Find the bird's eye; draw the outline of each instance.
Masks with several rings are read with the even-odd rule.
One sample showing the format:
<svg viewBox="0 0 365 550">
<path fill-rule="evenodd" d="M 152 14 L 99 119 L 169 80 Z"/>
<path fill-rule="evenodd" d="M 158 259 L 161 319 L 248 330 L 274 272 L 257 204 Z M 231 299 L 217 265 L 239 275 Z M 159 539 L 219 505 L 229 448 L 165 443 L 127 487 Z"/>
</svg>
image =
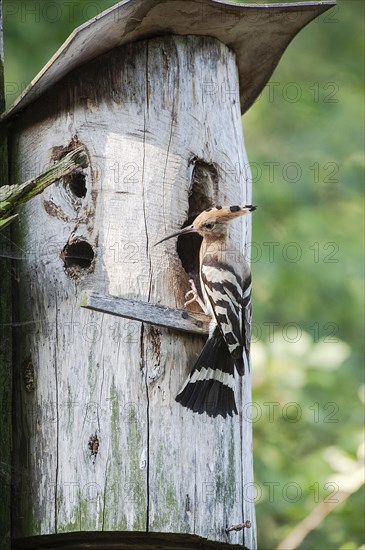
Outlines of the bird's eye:
<svg viewBox="0 0 365 550">
<path fill-rule="evenodd" d="M 204 226 L 205 228 L 209 230 L 213 229 L 215 224 L 213 223 L 206 223 Z"/>
</svg>

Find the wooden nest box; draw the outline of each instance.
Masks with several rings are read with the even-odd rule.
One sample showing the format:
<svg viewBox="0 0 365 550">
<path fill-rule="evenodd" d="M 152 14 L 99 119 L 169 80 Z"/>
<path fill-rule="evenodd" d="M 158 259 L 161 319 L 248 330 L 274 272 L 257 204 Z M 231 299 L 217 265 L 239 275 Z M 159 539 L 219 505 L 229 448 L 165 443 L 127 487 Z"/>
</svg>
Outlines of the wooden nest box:
<svg viewBox="0 0 365 550">
<path fill-rule="evenodd" d="M 13 532 L 15 549 L 62 548 L 201 548 L 256 547 L 250 413 L 251 392 L 249 374 L 236 382 L 236 399 L 240 415 L 226 419 L 194 414 L 174 401 L 204 342 L 205 318 L 190 317 L 183 333 L 174 313 L 182 308 L 189 277 L 196 273 L 199 242 L 189 237 L 154 247 L 155 242 L 192 220 L 201 210 L 216 204 L 251 204 L 250 176 L 240 120 L 265 86 L 287 45 L 303 26 L 332 6 L 334 2 L 251 5 L 211 0 L 125 0 L 77 29 L 7 113 L 12 183 L 27 180 L 80 144 L 87 150 L 89 167 L 56 183 L 22 207 L 11 237 L 21 253 L 14 285 L 16 304 L 13 435 Z M 242 218 L 232 224 L 230 238 L 241 249 L 250 241 L 250 227 Z M 126 300 L 113 312 L 112 296 Z M 247 522 L 245 529 L 226 531 L 226 527 Z M 110 297 L 104 310 L 121 316 L 102 313 L 102 297 Z M 171 321 L 164 317 L 163 307 L 170 308 Z"/>
</svg>

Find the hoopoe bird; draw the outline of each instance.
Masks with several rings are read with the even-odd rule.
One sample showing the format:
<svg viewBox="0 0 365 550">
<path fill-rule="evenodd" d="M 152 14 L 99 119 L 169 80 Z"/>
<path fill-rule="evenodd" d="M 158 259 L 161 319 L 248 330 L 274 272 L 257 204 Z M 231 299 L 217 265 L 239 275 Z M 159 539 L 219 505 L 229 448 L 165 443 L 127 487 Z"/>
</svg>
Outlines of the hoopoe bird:
<svg viewBox="0 0 365 550">
<path fill-rule="evenodd" d="M 208 338 L 188 378 L 176 398 L 180 404 L 200 414 L 204 412 L 213 417 L 220 415 L 225 418 L 229 415 L 238 414 L 234 394 L 234 367 L 241 377 L 250 366 L 250 348 L 252 309 L 251 304 L 251 276 L 250 267 L 242 255 L 235 250 L 227 250 L 228 222 L 237 217 L 253 211 L 257 208 L 251 205 L 243 206 L 218 206 L 205 210 L 196 217 L 192 224 L 161 240 L 157 244 L 171 238 L 196 232 L 203 237 L 199 255 L 199 266 L 200 282 L 203 299 L 199 296 L 194 281 L 190 279 L 191 290 L 185 296 L 192 296 L 184 305 L 197 301 L 204 313 L 211 316 Z"/>
</svg>

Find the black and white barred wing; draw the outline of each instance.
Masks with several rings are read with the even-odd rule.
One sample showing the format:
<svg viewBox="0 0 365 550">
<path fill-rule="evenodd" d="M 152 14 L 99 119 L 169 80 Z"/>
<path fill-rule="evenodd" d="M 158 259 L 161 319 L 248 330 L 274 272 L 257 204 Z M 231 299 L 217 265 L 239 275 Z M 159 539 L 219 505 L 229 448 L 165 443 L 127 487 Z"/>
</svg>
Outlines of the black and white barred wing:
<svg viewBox="0 0 365 550">
<path fill-rule="evenodd" d="M 214 266 L 211 262 L 204 262 L 201 267 L 201 278 L 203 289 L 207 302 L 211 307 L 213 315 L 229 350 L 239 374 L 243 375 L 246 368 L 249 369 L 249 358 L 252 316 L 251 295 L 251 275 L 248 267 L 243 270 L 244 278 L 240 277 L 231 266 L 224 263 L 214 262 Z"/>
</svg>

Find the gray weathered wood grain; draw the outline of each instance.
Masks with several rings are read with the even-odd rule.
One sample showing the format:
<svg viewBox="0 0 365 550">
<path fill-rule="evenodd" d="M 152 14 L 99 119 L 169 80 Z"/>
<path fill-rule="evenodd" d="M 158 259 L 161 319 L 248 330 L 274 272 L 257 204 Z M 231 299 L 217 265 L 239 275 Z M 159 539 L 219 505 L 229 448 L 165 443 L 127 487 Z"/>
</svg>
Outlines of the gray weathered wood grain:
<svg viewBox="0 0 365 550">
<path fill-rule="evenodd" d="M 105 296 L 89 291 L 85 291 L 81 298 L 80 305 L 85 308 L 130 319 L 134 321 L 141 321 L 160 326 L 166 328 L 170 328 L 192 333 L 207 335 L 209 331 L 209 325 L 210 319 L 207 315 L 187 311 L 184 309 L 175 309 L 160 305 L 141 301 L 110 296 Z"/>
<path fill-rule="evenodd" d="M 74 197 L 65 182 L 59 181 L 21 208 L 21 215 L 14 225 L 14 242 L 25 253 L 17 274 L 16 352 L 14 453 L 19 474 L 13 524 L 16 536 L 87 531 L 140 531 L 195 534 L 218 542 L 256 547 L 254 502 L 244 496 L 253 480 L 251 426 L 244 414 L 224 420 L 197 415 L 175 403 L 175 398 L 204 344 L 204 337 L 79 308 L 81 296 L 87 288 L 100 295 L 110 295 L 181 310 L 189 284 L 173 239 L 155 248 L 155 241 L 180 228 L 186 220 L 192 194 L 191 175 L 194 158 L 217 166 L 219 184 L 208 192 L 210 201 L 224 204 L 251 203 L 249 171 L 242 135 L 237 67 L 234 53 L 214 38 L 166 36 L 124 46 L 96 59 L 75 72 L 15 120 L 12 135 L 12 180 L 23 181 L 30 177 L 36 165 L 46 166 L 54 146 L 66 146 L 75 135 L 88 152 L 90 164 L 86 171 L 86 196 Z M 85 241 L 92 247 L 94 257 L 80 265 L 64 265 L 65 248 Z M 233 253 L 233 244 L 243 250 L 250 236 L 247 219 L 233 222 L 227 254 Z M 237 406 L 247 413 L 250 401 L 250 374 L 236 381 Z M 226 534 L 225 527 L 250 520 L 252 528 Z M 207 93 L 207 83 L 218 82 L 231 93 Z M 88 444 L 91 436 L 99 438 L 98 454 L 92 457 Z"/>
</svg>

